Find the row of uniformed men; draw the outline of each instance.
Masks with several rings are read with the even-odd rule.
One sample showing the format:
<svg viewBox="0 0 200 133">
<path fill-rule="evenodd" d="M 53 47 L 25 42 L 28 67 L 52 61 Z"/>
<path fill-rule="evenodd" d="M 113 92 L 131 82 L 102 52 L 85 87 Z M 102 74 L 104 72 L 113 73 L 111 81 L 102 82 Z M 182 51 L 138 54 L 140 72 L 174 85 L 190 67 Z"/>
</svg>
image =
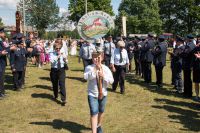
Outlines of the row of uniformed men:
<svg viewBox="0 0 200 133">
<path fill-rule="evenodd" d="M 12 38 L 12 43 L 13 44 L 9 45 L 4 42 L 5 37 L 4 28 L 0 28 L 0 97 L 1 99 L 5 97 L 4 79 L 5 75 L 5 70 L 7 63 L 7 56 L 9 56 L 11 68 L 13 76 L 13 78 L 14 90 L 19 90 L 23 88 L 25 77 L 26 63 L 27 55 L 33 51 L 33 49 L 24 47 L 24 43 L 22 39 L 23 38 L 23 34 L 19 33 L 14 35 Z"/>
<path fill-rule="evenodd" d="M 115 45 L 112 41 L 112 37 L 108 37 L 107 41 L 105 43 L 101 43 L 101 42 L 98 38 L 94 44 L 92 44 L 87 42 L 81 47 L 79 55 L 83 60 L 84 67 L 92 63 L 91 56 L 92 50 L 100 48 L 104 50 L 104 57 L 105 65 L 111 68 L 113 72 L 115 81 L 112 87 L 113 91 L 115 91 L 117 86 L 118 82 L 120 83 L 120 89 L 121 93 L 124 93 L 124 86 L 125 72 L 127 72 L 127 66 L 129 66 L 128 69 L 131 69 L 130 65 L 134 56 L 134 60 L 135 58 L 136 74 L 141 74 L 147 84 L 152 82 L 151 73 L 152 73 L 151 68 L 151 64 L 153 63 L 155 67 L 156 73 L 156 83 L 158 87 L 162 87 L 163 81 L 163 69 L 166 64 L 166 59 L 167 49 L 168 45 L 163 35 L 159 35 L 158 40 L 155 40 L 153 34 L 149 33 L 147 38 L 145 37 L 138 38 L 138 37 L 134 40 L 128 41 L 124 40 L 123 42 L 119 41 L 116 48 Z M 190 33 L 186 40 L 178 35 L 176 38 L 176 47 L 172 53 L 169 51 L 172 56 L 172 64 L 176 67 L 172 67 L 173 75 L 173 81 L 174 85 L 177 92 L 182 93 L 187 97 L 191 97 L 192 93 L 191 76 L 191 61 L 193 60 L 197 61 L 193 53 L 195 49 L 194 38 Z M 181 86 L 182 82 L 180 73 L 183 68 L 184 72 L 184 86 L 185 87 Z M 177 66 L 177 62 L 181 62 L 175 58 L 179 55 L 182 63 Z M 180 54 L 177 54 L 177 49 L 183 45 L 183 50 L 178 50 Z M 193 74 L 194 80 L 198 79 L 196 72 Z M 194 65 L 195 71 L 198 65 Z"/>
</svg>

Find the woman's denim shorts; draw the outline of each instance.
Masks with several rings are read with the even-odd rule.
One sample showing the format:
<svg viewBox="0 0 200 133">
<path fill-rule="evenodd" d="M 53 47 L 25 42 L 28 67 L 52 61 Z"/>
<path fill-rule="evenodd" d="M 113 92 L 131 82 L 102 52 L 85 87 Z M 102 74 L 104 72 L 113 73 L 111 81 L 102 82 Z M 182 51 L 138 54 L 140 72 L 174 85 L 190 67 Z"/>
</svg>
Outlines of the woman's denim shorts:
<svg viewBox="0 0 200 133">
<path fill-rule="evenodd" d="M 105 95 L 101 100 L 99 99 L 97 98 L 99 97 L 95 97 L 88 95 L 88 100 L 90 111 L 91 116 L 95 115 L 99 113 L 103 113 L 105 109 L 105 106 L 107 98 Z"/>
</svg>

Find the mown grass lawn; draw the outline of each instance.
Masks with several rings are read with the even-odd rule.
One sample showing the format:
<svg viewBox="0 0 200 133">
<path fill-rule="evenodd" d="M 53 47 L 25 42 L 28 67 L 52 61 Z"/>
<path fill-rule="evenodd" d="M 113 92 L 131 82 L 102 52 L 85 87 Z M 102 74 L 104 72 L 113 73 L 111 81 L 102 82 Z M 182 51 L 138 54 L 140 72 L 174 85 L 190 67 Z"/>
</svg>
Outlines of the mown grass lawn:
<svg viewBox="0 0 200 133">
<path fill-rule="evenodd" d="M 5 85 L 8 97 L 5 99 L 0 101 L 0 133 L 60 133 L 64 132 L 83 133 L 90 132 L 89 109 L 87 101 L 87 84 L 83 79 L 83 71 L 82 63 L 78 63 L 78 57 L 69 57 L 69 66 L 70 70 L 67 73 L 66 83 L 67 89 L 67 105 L 63 107 L 57 102 L 54 101 L 52 97 L 53 92 L 52 91 L 51 84 L 49 76 L 50 66 L 48 65 L 40 69 L 28 64 L 26 76 L 26 85 L 24 90 L 20 92 L 16 92 L 12 90 L 12 76 L 8 66 L 7 68 Z M 109 91 L 108 98 L 103 125 L 103 129 L 105 133 L 134 133 L 138 132 L 145 133 L 157 133 L 164 132 L 168 133 L 189 132 L 200 132 L 200 103 L 197 103 L 190 99 L 186 99 L 179 95 L 175 94 L 171 91 L 172 87 L 170 84 L 171 82 L 171 73 L 169 65 L 170 61 L 167 61 L 167 65 L 164 70 L 164 80 L 165 86 L 161 89 L 156 89 L 155 82 L 155 77 L 154 66 L 153 69 L 153 82 L 150 86 L 145 84 L 140 77 L 133 75 L 127 75 L 125 86 L 126 86 L 126 92 L 124 96 L 119 93 L 119 87 L 116 93 Z"/>
</svg>

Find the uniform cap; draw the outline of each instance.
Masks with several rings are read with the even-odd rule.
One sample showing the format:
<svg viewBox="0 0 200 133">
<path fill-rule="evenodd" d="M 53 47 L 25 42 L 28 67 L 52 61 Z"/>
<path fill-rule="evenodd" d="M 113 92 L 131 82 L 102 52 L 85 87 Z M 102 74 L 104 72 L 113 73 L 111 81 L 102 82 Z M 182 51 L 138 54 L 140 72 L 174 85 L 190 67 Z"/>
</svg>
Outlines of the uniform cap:
<svg viewBox="0 0 200 133">
<path fill-rule="evenodd" d="M 151 32 L 149 32 L 148 35 L 150 37 L 154 37 L 154 34 Z"/>
<path fill-rule="evenodd" d="M 187 37 L 189 39 L 194 39 L 194 36 L 192 34 L 188 34 Z"/>
<path fill-rule="evenodd" d="M 178 35 L 176 37 L 176 41 L 179 42 L 183 42 L 184 40 L 184 38 Z"/>
</svg>

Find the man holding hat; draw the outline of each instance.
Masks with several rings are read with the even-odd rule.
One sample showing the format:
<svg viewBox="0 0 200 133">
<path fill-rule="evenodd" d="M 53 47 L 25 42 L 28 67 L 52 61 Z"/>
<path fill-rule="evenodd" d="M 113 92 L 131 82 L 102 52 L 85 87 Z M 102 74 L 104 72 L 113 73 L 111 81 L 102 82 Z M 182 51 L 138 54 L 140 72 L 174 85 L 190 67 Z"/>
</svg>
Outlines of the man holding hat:
<svg viewBox="0 0 200 133">
<path fill-rule="evenodd" d="M 183 62 L 183 66 L 184 82 L 184 96 L 188 98 L 191 98 L 192 96 L 192 87 L 191 72 L 191 63 L 193 55 L 193 51 L 195 47 L 195 43 L 194 45 L 193 40 L 194 38 L 192 34 L 188 34 L 187 37 L 187 41 L 184 49 L 182 53 Z"/>
<path fill-rule="evenodd" d="M 129 61 L 128 54 L 125 48 L 125 44 L 124 41 L 118 41 L 117 46 L 118 44 L 118 48 L 115 49 L 114 52 L 111 57 L 111 70 L 113 71 L 114 81 L 113 85 L 112 86 L 112 90 L 115 91 L 116 91 L 117 85 L 118 87 L 118 83 L 119 81 L 120 89 L 120 93 L 123 94 L 124 94 L 125 90 L 124 82 L 125 78 L 126 69 L 128 69 L 129 65 Z"/>
<path fill-rule="evenodd" d="M 166 61 L 167 47 L 167 43 L 165 41 L 165 37 L 162 35 L 160 35 L 158 39 L 159 41 L 159 45 L 156 46 L 152 51 L 153 57 L 154 55 L 153 62 L 155 66 L 156 74 L 156 83 L 158 87 L 162 87 L 163 79 L 163 72 L 162 72 L 165 65 L 166 65 Z"/>
<path fill-rule="evenodd" d="M 113 77 L 111 72 L 109 68 L 101 63 L 103 59 L 103 51 L 101 48 L 97 48 L 96 50 L 92 52 L 92 58 L 93 64 L 86 67 L 84 74 L 84 79 L 88 80 L 88 100 L 90 111 L 91 119 L 92 133 L 102 133 L 102 126 L 101 128 L 102 119 L 105 108 L 107 96 L 107 89 L 108 85 L 113 83 Z"/>
</svg>

